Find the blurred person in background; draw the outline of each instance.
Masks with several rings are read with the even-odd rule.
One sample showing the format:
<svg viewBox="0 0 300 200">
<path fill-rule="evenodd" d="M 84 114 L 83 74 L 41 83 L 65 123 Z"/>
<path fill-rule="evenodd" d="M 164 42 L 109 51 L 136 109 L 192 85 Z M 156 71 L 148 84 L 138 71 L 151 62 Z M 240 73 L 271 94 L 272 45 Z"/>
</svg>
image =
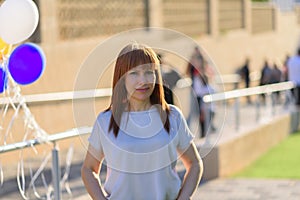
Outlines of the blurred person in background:
<svg viewBox="0 0 300 200">
<path fill-rule="evenodd" d="M 299 107 L 300 105 L 300 48 L 298 48 L 297 53 L 297 54 L 293 56 L 289 59 L 287 63 L 288 73 L 288 80 L 293 82 L 295 84 L 295 88 L 292 89 L 292 93 L 294 97 L 296 105 Z"/>
<path fill-rule="evenodd" d="M 245 88 L 249 88 L 250 86 L 250 65 L 249 67 L 250 63 L 250 60 L 247 56 L 244 63 L 244 64 L 240 69 L 240 75 L 245 84 Z M 250 96 L 245 97 L 247 98 L 247 102 L 249 105 L 252 104 Z"/>
<path fill-rule="evenodd" d="M 284 61 L 283 60 L 282 73 L 282 80 L 283 82 L 288 81 L 288 65 L 287 67 L 288 63 L 289 58 L 290 60 L 290 56 L 291 55 L 287 54 Z"/>
<path fill-rule="evenodd" d="M 204 137 L 205 133 L 203 132 L 201 127 L 204 127 L 200 124 L 203 124 L 204 114 L 203 110 L 201 109 L 203 106 L 202 94 L 201 90 L 204 84 L 202 80 L 204 75 L 205 75 L 205 63 L 204 58 L 201 53 L 198 47 L 195 47 L 187 66 L 186 72 L 187 76 L 191 78 L 191 83 L 192 81 L 191 87 L 192 91 L 191 92 L 191 99 L 190 110 L 187 121 L 189 125 L 191 125 L 193 117 L 196 116 L 196 119 L 200 128 L 199 133 L 200 133 L 200 137 Z M 194 99 L 196 99 L 197 106 L 195 103 Z"/>
<path fill-rule="evenodd" d="M 168 104 L 173 104 L 174 106 L 174 99 L 173 90 L 176 86 L 177 82 L 181 78 L 179 74 L 172 65 L 166 62 L 164 58 L 163 54 L 159 53 L 157 55 L 159 60 L 161 64 L 161 67 L 164 91 L 165 98 Z"/>
<path fill-rule="evenodd" d="M 286 54 L 285 59 L 283 62 L 282 71 L 282 81 L 284 82 L 289 81 L 288 76 L 288 62 L 290 58 L 290 55 L 288 54 Z M 292 101 L 293 96 L 291 91 L 289 90 L 288 90 L 283 93 L 285 93 L 284 98 L 285 99 L 284 106 L 287 108 Z"/>
<path fill-rule="evenodd" d="M 208 132 L 215 132 L 216 130 L 216 128 L 214 124 L 215 112 L 215 108 L 214 103 L 206 103 L 202 100 L 205 95 L 209 95 L 215 93 L 215 90 L 209 83 L 208 77 L 205 75 L 204 74 L 201 78 L 202 84 L 200 91 L 201 99 L 201 106 L 200 108 L 202 115 L 200 115 L 201 133 L 201 137 L 205 137 Z"/>
<path fill-rule="evenodd" d="M 263 66 L 261 70 L 261 73 L 259 85 L 260 86 L 266 85 L 271 83 L 272 70 L 267 59 L 265 59 L 264 62 Z M 261 96 L 262 102 L 264 106 L 266 103 L 266 94 L 262 93 Z"/>
<path fill-rule="evenodd" d="M 275 64 L 274 62 L 273 67 L 271 71 L 271 77 L 270 82 L 271 84 L 280 83 L 282 80 L 282 71 L 281 71 L 276 63 Z M 275 91 L 272 97 L 274 101 L 275 104 L 280 103 L 280 91 L 276 91 L 276 93 Z"/>
</svg>

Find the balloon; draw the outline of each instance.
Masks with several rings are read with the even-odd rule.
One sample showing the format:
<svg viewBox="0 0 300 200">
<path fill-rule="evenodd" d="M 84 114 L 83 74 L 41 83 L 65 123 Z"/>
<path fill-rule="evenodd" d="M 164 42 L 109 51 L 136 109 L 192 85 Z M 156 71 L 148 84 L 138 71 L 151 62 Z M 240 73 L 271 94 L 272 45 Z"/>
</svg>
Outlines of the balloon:
<svg viewBox="0 0 300 200">
<path fill-rule="evenodd" d="M 7 82 L 7 78 L 5 70 L 1 67 L 0 68 L 0 93 L 3 93 L 6 88 Z"/>
<path fill-rule="evenodd" d="M 9 58 L 8 65 L 8 72 L 9 70 L 11 76 L 17 84 L 26 85 L 32 83 L 38 79 L 42 74 L 44 70 L 46 62 L 45 56 L 43 51 L 42 50 L 38 45 L 31 43 L 26 43 L 17 47 L 11 54 Z"/>
<path fill-rule="evenodd" d="M 2 59 L 2 57 L 7 55 L 10 54 L 12 47 L 13 46 L 6 43 L 0 38 L 0 62 Z"/>
<path fill-rule="evenodd" d="M 32 35 L 36 28 L 38 24 L 39 16 L 38 10 L 36 4 L 31 0 L 7 0 L 3 2 L 0 8 L 0 22 L 1 26 L 0 31 L 0 36 L 6 43 L 11 44 L 15 44 L 23 41 L 27 39 Z"/>
</svg>

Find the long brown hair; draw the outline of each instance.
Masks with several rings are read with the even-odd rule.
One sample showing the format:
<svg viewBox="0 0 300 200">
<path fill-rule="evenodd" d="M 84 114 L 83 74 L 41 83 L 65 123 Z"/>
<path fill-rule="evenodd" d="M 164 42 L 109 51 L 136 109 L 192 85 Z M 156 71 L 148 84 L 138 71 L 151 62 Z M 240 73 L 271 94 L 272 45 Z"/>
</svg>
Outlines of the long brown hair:
<svg viewBox="0 0 300 200">
<path fill-rule="evenodd" d="M 160 63 L 155 52 L 151 48 L 141 44 L 135 43 L 131 43 L 123 48 L 119 54 L 116 61 L 113 78 L 113 87 L 111 102 L 109 106 L 106 111 L 112 110 L 112 115 L 110 119 L 109 131 L 113 130 L 115 137 L 117 137 L 120 127 L 119 127 L 121 120 L 122 115 L 126 108 L 130 108 L 129 104 L 127 100 L 127 91 L 125 87 L 125 83 L 124 76 L 128 71 L 140 65 L 150 64 L 155 66 L 156 83 L 153 92 L 150 97 L 150 103 L 156 106 L 159 110 L 161 119 L 164 124 L 165 130 L 169 133 L 170 129 L 170 125 L 169 118 L 170 109 L 169 105 L 165 102 L 163 87 L 162 78 L 160 70 Z"/>
</svg>

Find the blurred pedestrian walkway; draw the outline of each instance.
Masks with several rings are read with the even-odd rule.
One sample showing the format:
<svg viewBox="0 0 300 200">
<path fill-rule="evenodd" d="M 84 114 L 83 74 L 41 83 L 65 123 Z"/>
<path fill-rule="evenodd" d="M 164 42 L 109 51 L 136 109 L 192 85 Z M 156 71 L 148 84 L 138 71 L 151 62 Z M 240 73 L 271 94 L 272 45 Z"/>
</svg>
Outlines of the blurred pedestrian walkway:
<svg viewBox="0 0 300 200">
<path fill-rule="evenodd" d="M 218 179 L 207 182 L 201 184 L 195 194 L 193 200 L 299 200 L 300 194 L 300 180 L 294 180 L 254 179 L 235 179 L 230 178 L 226 179 Z M 92 199 L 87 195 L 84 195 L 77 198 L 74 200 L 88 200 Z"/>
<path fill-rule="evenodd" d="M 300 180 L 261 179 L 235 179 L 230 178 L 226 179 L 216 179 L 200 185 L 199 189 L 198 189 L 194 199 L 197 200 L 203 199 L 204 200 L 298 200 L 300 197 Z"/>
</svg>

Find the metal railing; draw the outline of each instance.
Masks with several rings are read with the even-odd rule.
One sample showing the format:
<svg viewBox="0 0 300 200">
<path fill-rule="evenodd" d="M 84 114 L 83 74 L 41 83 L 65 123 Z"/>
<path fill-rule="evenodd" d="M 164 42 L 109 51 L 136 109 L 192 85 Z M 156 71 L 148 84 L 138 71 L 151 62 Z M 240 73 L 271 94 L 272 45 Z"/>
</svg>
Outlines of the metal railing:
<svg viewBox="0 0 300 200">
<path fill-rule="evenodd" d="M 40 94 L 26 95 L 24 96 L 25 102 L 28 103 L 46 102 L 55 101 L 62 101 L 75 100 L 82 99 L 107 97 L 111 96 L 112 92 L 112 88 L 103 88 L 101 89 L 84 90 L 76 91 L 59 92 L 53 93 Z M 0 98 L 0 105 L 11 103 L 21 103 L 17 101 L 19 100 L 10 99 L 7 97 L 2 97 L 4 98 Z"/>
<path fill-rule="evenodd" d="M 33 139 L 6 145 L 0 146 L 0 154 L 6 153 L 11 151 L 20 150 L 37 145 L 42 144 L 49 143 L 53 143 L 52 156 L 52 176 L 54 195 L 54 200 L 60 200 L 61 196 L 60 175 L 61 175 L 59 161 L 59 152 L 56 143 L 57 141 L 88 134 L 92 131 L 92 127 L 79 127 L 71 130 L 59 133 L 48 135 L 45 137 Z M 104 89 L 87 90 L 63 92 L 51 93 L 43 94 L 25 95 L 24 98 L 26 103 L 48 102 L 55 101 L 63 101 L 83 99 L 110 97 L 112 92 L 111 88 L 102 88 Z M 0 105 L 11 104 L 11 103 L 15 104 L 20 103 L 18 99 L 12 99 L 8 97 L 0 98 Z"/>
<path fill-rule="evenodd" d="M 48 143 L 53 143 L 55 146 L 55 144 L 57 141 L 67 139 L 72 137 L 84 135 L 90 133 L 92 128 L 90 127 L 82 127 L 78 128 L 75 128 L 71 130 L 54 134 L 47 136 L 47 138 L 39 139 L 33 139 L 25 141 L 15 143 L 11 144 L 3 145 L 5 146 L 0 146 L 0 154 L 5 153 L 12 151 L 23 149 L 29 147 L 35 146 L 36 145 Z"/>
<path fill-rule="evenodd" d="M 224 101 L 232 99 L 234 99 L 234 103 L 235 123 L 235 127 L 237 131 L 239 129 L 240 121 L 240 98 L 242 97 L 246 97 L 250 96 L 257 95 L 256 104 L 256 120 L 258 121 L 260 117 L 260 100 L 259 95 L 266 94 L 273 94 L 274 92 L 287 91 L 288 91 L 295 87 L 294 83 L 290 81 L 286 81 L 288 82 L 283 82 L 279 83 L 271 84 L 260 86 L 241 89 L 238 89 L 230 91 L 212 94 L 206 95 L 202 98 L 205 103 L 211 103 L 220 101 Z M 275 103 L 271 95 L 272 101 L 272 108 L 273 106 L 272 112 L 274 112 L 274 109 Z"/>
<path fill-rule="evenodd" d="M 59 160 L 59 151 L 57 147 L 56 142 L 60 140 L 63 140 L 74 137 L 79 136 L 85 135 L 90 133 L 92 129 L 92 127 L 79 127 L 81 128 L 76 128 L 68 131 L 54 134 L 50 135 L 46 138 L 40 139 L 34 139 L 16 143 L 0 146 L 0 154 L 12 151 L 19 150 L 37 145 L 42 144 L 49 143 L 53 143 L 52 156 L 52 176 L 54 195 L 54 199 L 56 200 L 60 200 L 61 198 L 61 193 L 60 178 L 61 174 Z"/>
</svg>

